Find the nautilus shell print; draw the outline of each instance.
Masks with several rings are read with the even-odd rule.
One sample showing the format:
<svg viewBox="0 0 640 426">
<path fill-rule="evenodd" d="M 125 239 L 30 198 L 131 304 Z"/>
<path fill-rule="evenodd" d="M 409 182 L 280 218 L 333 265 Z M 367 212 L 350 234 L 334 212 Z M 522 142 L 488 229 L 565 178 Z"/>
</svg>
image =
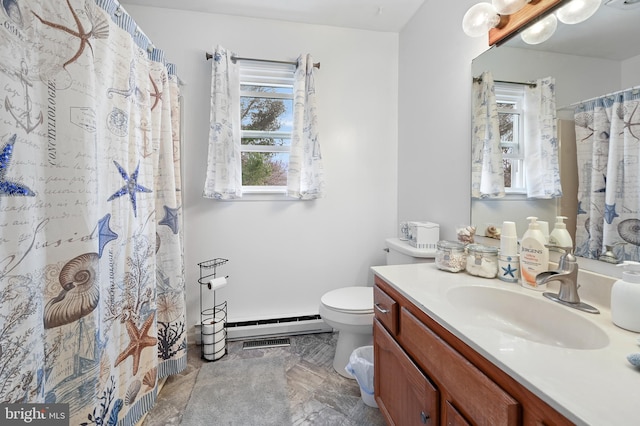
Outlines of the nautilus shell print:
<svg viewBox="0 0 640 426">
<path fill-rule="evenodd" d="M 92 312 L 96 307 L 99 301 L 98 274 L 98 263 L 99 257 L 97 253 L 85 253 L 69 261 L 62 269 L 59 275 L 59 282 L 62 287 L 60 293 L 46 304 L 44 311 L 44 324 L 46 330 L 74 322 Z"/>
<path fill-rule="evenodd" d="M 618 232 L 621 238 L 625 241 L 634 245 L 639 246 L 640 244 L 640 219 L 627 219 L 622 221 L 618 225 Z"/>
</svg>

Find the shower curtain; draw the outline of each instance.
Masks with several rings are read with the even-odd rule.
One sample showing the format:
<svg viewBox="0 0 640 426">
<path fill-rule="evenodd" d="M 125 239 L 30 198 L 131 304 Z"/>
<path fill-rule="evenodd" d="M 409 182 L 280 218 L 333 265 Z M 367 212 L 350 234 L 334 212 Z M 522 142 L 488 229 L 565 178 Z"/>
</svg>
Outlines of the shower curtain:
<svg viewBox="0 0 640 426">
<path fill-rule="evenodd" d="M 585 257 L 597 259 L 609 245 L 619 261 L 628 260 L 640 261 L 640 90 L 625 90 L 618 93 L 587 101 L 577 105 L 575 113 L 575 124 L 579 180 L 578 195 L 578 209 L 576 239 L 576 254 Z"/>
<path fill-rule="evenodd" d="M 0 122 L 0 401 L 8 403 L 68 403 L 69 424 L 134 425 L 155 401 L 158 378 L 178 372 L 186 366 L 185 308 L 180 189 L 180 94 L 175 71 L 115 0 L 6 0 L 1 3 L 0 80 L 2 103 Z"/>
</svg>

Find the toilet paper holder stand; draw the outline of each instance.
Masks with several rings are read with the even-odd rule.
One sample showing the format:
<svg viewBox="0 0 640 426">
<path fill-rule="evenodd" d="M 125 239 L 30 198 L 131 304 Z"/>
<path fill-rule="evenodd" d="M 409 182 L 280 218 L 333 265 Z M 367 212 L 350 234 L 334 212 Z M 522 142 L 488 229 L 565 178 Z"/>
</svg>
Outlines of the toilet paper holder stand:
<svg viewBox="0 0 640 426">
<path fill-rule="evenodd" d="M 227 353 L 226 342 L 227 302 L 225 301 L 216 305 L 215 296 L 215 290 L 225 285 L 227 276 L 223 278 L 217 278 L 217 268 L 228 262 L 228 259 L 219 258 L 215 258 L 202 262 L 198 263 L 200 270 L 200 276 L 198 280 L 200 287 L 200 320 L 201 358 L 210 361 L 215 361 L 219 359 Z"/>
</svg>

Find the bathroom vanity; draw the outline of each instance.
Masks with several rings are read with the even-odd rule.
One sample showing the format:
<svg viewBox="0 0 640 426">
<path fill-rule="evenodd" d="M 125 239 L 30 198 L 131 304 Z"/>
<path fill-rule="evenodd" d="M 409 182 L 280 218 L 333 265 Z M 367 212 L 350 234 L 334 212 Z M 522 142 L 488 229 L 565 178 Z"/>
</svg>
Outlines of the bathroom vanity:
<svg viewBox="0 0 640 426">
<path fill-rule="evenodd" d="M 454 274 L 439 270 L 432 264 L 375 267 L 374 307 L 375 398 L 389 425 L 571 425 L 616 425 L 637 424 L 640 417 L 640 370 L 633 368 L 625 358 L 628 353 L 640 352 L 639 334 L 620 329 L 612 324 L 606 301 L 586 300 L 597 305 L 602 314 L 597 315 L 576 311 L 546 299 L 540 293 L 498 280 L 474 277 L 463 272 Z"/>
</svg>

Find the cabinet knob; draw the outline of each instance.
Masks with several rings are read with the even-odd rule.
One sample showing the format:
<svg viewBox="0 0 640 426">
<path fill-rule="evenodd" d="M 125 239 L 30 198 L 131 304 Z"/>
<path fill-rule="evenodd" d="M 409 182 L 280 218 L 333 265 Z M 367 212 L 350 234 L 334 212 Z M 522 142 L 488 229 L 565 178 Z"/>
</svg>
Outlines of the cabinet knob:
<svg viewBox="0 0 640 426">
<path fill-rule="evenodd" d="M 383 314 L 386 314 L 390 312 L 388 309 L 385 309 L 381 307 L 379 303 L 377 303 L 374 305 L 377 310 Z"/>
<path fill-rule="evenodd" d="M 430 419 L 430 418 L 429 414 L 425 414 L 425 413 L 423 410 L 420 414 L 421 418 L 421 422 L 424 424 L 428 424 L 427 423 Z"/>
</svg>

